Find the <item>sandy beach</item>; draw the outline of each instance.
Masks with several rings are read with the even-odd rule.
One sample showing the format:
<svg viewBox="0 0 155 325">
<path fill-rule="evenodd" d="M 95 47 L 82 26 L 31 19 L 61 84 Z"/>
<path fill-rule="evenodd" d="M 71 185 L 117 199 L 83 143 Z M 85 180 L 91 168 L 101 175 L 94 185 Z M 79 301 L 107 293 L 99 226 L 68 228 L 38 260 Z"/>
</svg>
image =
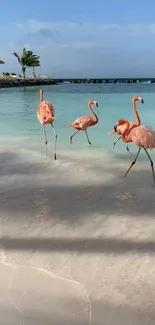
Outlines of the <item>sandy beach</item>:
<svg viewBox="0 0 155 325">
<path fill-rule="evenodd" d="M 134 168 L 126 180 L 121 177 L 131 161 L 131 155 L 124 153 L 123 157 L 125 165 L 120 167 L 121 156 L 115 153 L 118 159 L 118 164 L 110 166 L 111 156 L 102 153 L 94 160 L 91 152 L 86 157 L 84 151 L 80 153 L 74 152 L 68 159 L 68 152 L 60 153 L 58 161 L 54 162 L 50 156 L 47 160 L 43 158 L 43 149 L 39 154 L 28 148 L 21 150 L 19 154 L 14 151 L 1 152 L 0 159 L 0 187 L 1 191 L 0 200 L 1 211 L 0 216 L 0 263 L 1 278 L 0 282 L 1 290 L 0 306 L 1 316 L 0 324 L 26 324 L 33 325 L 44 324 L 61 325 L 65 323 L 72 325 L 80 324 L 129 325 L 154 325 L 155 317 L 155 294 L 152 286 L 155 279 L 155 226 L 154 211 L 155 207 L 154 198 L 155 189 L 150 169 L 145 170 L 141 160 L 140 166 Z"/>
</svg>

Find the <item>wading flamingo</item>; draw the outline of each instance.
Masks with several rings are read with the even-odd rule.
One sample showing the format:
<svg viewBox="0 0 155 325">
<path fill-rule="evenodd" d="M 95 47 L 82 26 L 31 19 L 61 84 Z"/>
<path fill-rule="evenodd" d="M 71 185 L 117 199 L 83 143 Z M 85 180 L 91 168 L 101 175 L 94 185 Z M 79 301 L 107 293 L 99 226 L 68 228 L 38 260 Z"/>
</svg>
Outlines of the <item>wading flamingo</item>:
<svg viewBox="0 0 155 325">
<path fill-rule="evenodd" d="M 55 161 L 57 159 L 56 154 L 56 153 L 57 135 L 55 129 L 53 125 L 53 123 L 55 119 L 54 114 L 55 110 L 53 104 L 47 101 L 44 101 L 43 98 L 44 91 L 41 88 L 40 93 L 40 103 L 38 106 L 37 116 L 43 128 L 43 134 L 45 139 L 46 151 L 46 158 L 47 156 L 47 137 L 45 129 L 45 125 L 48 124 L 50 124 L 52 127 L 55 137 L 55 144 L 54 157 Z"/>
<path fill-rule="evenodd" d="M 114 129 L 117 133 L 117 128 L 120 126 L 125 124 L 125 128 L 122 134 L 121 135 L 122 140 L 126 143 L 132 142 L 136 144 L 139 148 L 139 149 L 136 156 L 134 160 L 131 164 L 126 173 L 124 176 L 125 178 L 132 167 L 136 162 L 138 157 L 141 150 L 143 148 L 146 153 L 148 158 L 149 158 L 151 166 L 154 181 L 155 183 L 155 175 L 154 171 L 153 162 L 147 150 L 147 149 L 151 149 L 155 148 L 155 131 L 150 127 L 146 126 L 142 126 L 134 127 L 133 125 L 133 129 L 130 130 L 130 134 L 129 131 L 130 125 L 128 121 L 126 120 L 121 119 L 114 125 Z"/>
<path fill-rule="evenodd" d="M 72 127 L 76 129 L 77 130 L 70 138 L 70 144 L 72 144 L 72 138 L 80 131 L 84 131 L 85 133 L 89 144 L 91 145 L 91 143 L 88 136 L 87 132 L 87 128 L 97 124 L 98 122 L 98 118 L 96 114 L 94 112 L 91 106 L 93 103 L 97 108 L 99 103 L 94 100 L 89 100 L 88 103 L 88 107 L 90 111 L 94 117 L 94 120 L 92 117 L 86 116 L 81 117 L 76 120 L 71 124 L 67 125 L 67 127 Z"/>
<path fill-rule="evenodd" d="M 136 105 L 136 101 L 140 101 L 143 105 L 144 102 L 143 98 L 136 96 L 135 95 L 132 99 L 132 105 L 134 113 L 136 120 L 135 124 L 134 122 L 129 122 L 130 128 L 129 126 L 129 131 L 134 127 L 136 127 L 140 125 L 140 119 L 139 115 L 137 111 Z M 125 129 L 125 125 L 121 125 L 117 128 L 117 132 L 114 131 L 114 130 L 109 133 L 110 134 L 114 134 L 121 135 L 124 130 Z M 121 138 L 121 136 L 113 143 L 113 150 L 116 144 Z M 127 143 L 126 145 L 126 149 L 129 153 L 129 148 Z"/>
</svg>

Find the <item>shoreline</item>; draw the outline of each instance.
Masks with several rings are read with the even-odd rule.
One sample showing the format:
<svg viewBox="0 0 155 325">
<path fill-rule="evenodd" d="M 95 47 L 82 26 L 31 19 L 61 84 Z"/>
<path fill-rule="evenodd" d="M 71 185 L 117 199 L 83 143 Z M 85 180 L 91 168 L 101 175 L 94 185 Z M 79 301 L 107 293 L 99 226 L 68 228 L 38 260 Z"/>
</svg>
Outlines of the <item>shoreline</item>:
<svg viewBox="0 0 155 325">
<path fill-rule="evenodd" d="M 0 81 L 0 89 L 3 88 L 21 87 L 37 86 L 46 85 L 56 85 L 57 83 L 56 81 L 49 78 L 39 78 L 33 79 L 35 78 L 30 79 L 26 78 L 24 79 L 20 78 L 16 79 L 10 78 L 1 78 Z"/>
<path fill-rule="evenodd" d="M 107 79 L 99 78 L 79 78 L 69 79 L 65 78 L 67 79 L 54 79 L 57 83 L 74 84 L 101 84 L 114 83 L 112 84 L 119 83 L 151 83 L 155 83 L 155 78 L 141 78 L 137 79 L 129 78 L 117 78 L 111 79 L 105 78 Z"/>
<path fill-rule="evenodd" d="M 68 84 L 104 84 L 113 83 L 111 84 L 120 83 L 127 83 L 131 84 L 140 83 L 155 83 L 155 79 L 154 78 L 138 79 L 61 79 L 41 78 L 35 78 L 37 79 L 31 78 L 24 78 L 26 79 L 20 78 L 15 78 L 17 79 L 9 78 L 0 78 L 0 89 L 2 88 L 21 87 L 27 87 L 34 86 L 49 85 Z"/>
</svg>

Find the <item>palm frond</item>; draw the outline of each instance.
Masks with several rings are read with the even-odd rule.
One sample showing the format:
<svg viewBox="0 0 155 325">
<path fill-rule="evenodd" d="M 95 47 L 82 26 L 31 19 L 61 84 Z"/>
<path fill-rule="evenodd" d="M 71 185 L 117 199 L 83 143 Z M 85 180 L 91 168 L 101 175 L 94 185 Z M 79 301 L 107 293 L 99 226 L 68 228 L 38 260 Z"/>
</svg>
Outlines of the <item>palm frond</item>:
<svg viewBox="0 0 155 325">
<path fill-rule="evenodd" d="M 19 63 L 21 66 L 22 71 L 24 76 L 25 76 L 25 72 L 27 67 L 33 68 L 41 66 L 40 65 L 40 56 L 36 54 L 35 54 L 31 51 L 30 50 L 26 50 L 26 48 L 23 48 L 21 55 L 19 57 L 18 53 L 14 52 L 13 55 L 17 58 Z"/>
<path fill-rule="evenodd" d="M 21 64 L 21 59 L 19 55 L 15 52 L 13 52 L 13 55 L 17 58 L 19 63 Z"/>
</svg>

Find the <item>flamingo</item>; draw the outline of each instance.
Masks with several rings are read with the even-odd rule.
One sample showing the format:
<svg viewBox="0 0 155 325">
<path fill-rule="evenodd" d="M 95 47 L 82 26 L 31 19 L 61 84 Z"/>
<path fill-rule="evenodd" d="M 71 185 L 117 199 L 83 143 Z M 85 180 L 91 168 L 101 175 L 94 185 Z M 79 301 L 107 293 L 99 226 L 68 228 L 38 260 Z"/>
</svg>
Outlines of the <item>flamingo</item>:
<svg viewBox="0 0 155 325">
<path fill-rule="evenodd" d="M 98 118 L 96 114 L 94 112 L 91 106 L 93 103 L 97 108 L 99 103 L 94 100 L 89 100 L 88 103 L 88 107 L 90 111 L 94 117 L 94 120 L 92 117 L 86 116 L 81 117 L 76 120 L 71 124 L 67 125 L 67 127 L 72 127 L 76 129 L 77 130 L 70 138 L 70 145 L 72 144 L 72 140 L 75 135 L 80 131 L 84 131 L 86 135 L 88 143 L 91 145 L 91 143 L 88 136 L 87 129 L 87 128 L 97 124 L 99 119 Z"/>
<path fill-rule="evenodd" d="M 45 139 L 46 151 L 46 158 L 47 156 L 47 146 L 48 140 L 47 142 L 47 137 L 45 129 L 45 125 L 48 124 L 50 124 L 52 127 L 55 137 L 55 144 L 54 157 L 55 161 L 57 159 L 56 154 L 57 135 L 57 134 L 53 125 L 54 119 L 55 121 L 54 112 L 55 112 L 54 105 L 51 103 L 47 101 L 44 101 L 43 98 L 44 91 L 41 88 L 40 93 L 40 104 L 38 105 L 37 116 L 43 128 L 43 134 Z"/>
<path fill-rule="evenodd" d="M 117 128 L 120 126 L 125 124 L 125 128 L 121 135 L 122 140 L 126 143 L 132 142 L 136 144 L 139 148 L 139 149 L 136 156 L 134 160 L 131 164 L 126 173 L 124 176 L 125 178 L 132 167 L 136 162 L 138 157 L 141 150 L 142 149 L 144 149 L 145 153 L 146 153 L 151 165 L 152 172 L 154 181 L 155 183 L 155 178 L 154 167 L 153 162 L 147 150 L 147 149 L 151 149 L 155 148 L 155 130 L 148 126 L 140 126 L 142 125 L 135 127 L 132 128 L 129 133 L 130 123 L 126 120 L 121 119 L 114 125 L 114 129 L 116 133 L 117 132 Z"/>
<path fill-rule="evenodd" d="M 143 98 L 142 98 L 138 96 L 134 96 L 132 99 L 132 105 L 134 113 L 136 119 L 136 123 L 132 122 L 129 122 L 130 127 L 129 130 L 140 125 L 140 119 L 139 115 L 137 111 L 136 105 L 136 101 L 140 101 L 143 105 L 144 101 Z M 121 135 L 124 130 L 125 129 L 125 125 L 121 125 L 117 128 L 117 132 L 114 131 L 114 130 L 109 133 L 110 134 L 116 134 Z M 121 136 L 113 143 L 113 150 L 116 144 L 121 138 Z M 129 148 L 127 143 L 126 145 L 126 149 L 129 153 Z"/>
</svg>

